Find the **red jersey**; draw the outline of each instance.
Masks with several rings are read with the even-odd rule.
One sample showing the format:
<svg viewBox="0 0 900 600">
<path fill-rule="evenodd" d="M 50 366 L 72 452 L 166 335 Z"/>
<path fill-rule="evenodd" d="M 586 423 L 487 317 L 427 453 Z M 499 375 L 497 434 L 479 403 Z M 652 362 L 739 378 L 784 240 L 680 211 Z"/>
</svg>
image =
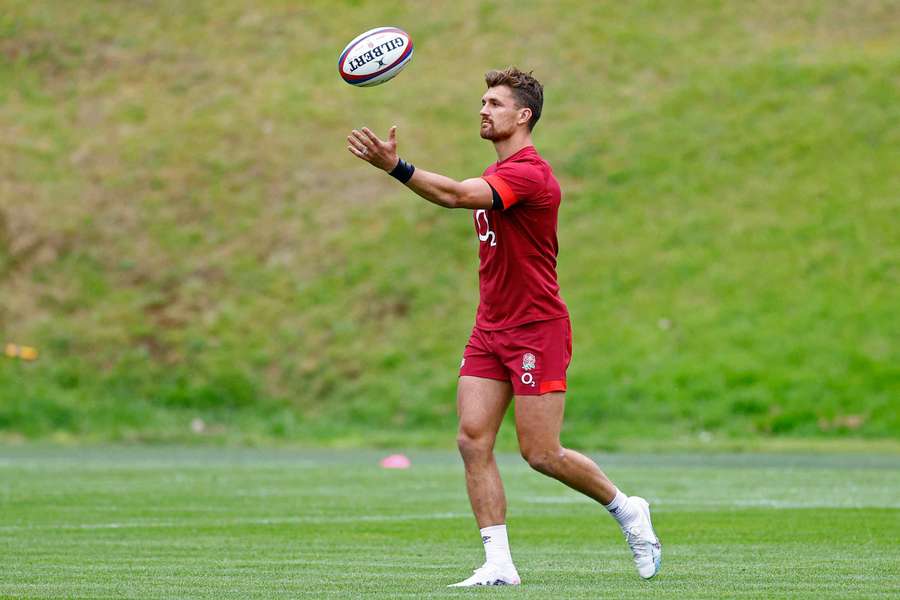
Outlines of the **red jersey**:
<svg viewBox="0 0 900 600">
<path fill-rule="evenodd" d="M 475 227 L 480 243 L 479 255 L 480 259 L 479 276 L 480 299 L 475 326 L 485 330 L 499 330 L 533 322 L 568 316 L 568 309 L 560 297 L 556 271 L 558 248 L 557 229 L 558 211 L 561 200 L 561 190 L 549 164 L 541 158 L 533 146 L 527 146 L 506 159 L 489 166 L 482 175 L 502 202 L 502 209 L 479 209 L 474 212 Z"/>
</svg>

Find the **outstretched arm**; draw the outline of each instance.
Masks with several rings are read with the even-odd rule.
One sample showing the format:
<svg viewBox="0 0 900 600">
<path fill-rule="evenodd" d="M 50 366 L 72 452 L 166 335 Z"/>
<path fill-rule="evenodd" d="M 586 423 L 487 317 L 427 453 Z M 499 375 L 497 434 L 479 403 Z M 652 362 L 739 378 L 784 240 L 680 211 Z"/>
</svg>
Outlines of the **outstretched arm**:
<svg viewBox="0 0 900 600">
<path fill-rule="evenodd" d="M 439 174 L 415 168 L 410 178 L 404 182 L 406 186 L 428 201 L 447 208 L 489 209 L 496 206 L 495 199 L 499 202 L 499 197 L 483 178 L 471 178 L 459 182 Z M 398 167 L 400 160 L 397 152 L 396 125 L 390 129 L 388 140 L 382 141 L 366 127 L 361 130 L 353 130 L 348 139 L 348 150 L 357 157 L 377 167 L 390 173 Z"/>
</svg>

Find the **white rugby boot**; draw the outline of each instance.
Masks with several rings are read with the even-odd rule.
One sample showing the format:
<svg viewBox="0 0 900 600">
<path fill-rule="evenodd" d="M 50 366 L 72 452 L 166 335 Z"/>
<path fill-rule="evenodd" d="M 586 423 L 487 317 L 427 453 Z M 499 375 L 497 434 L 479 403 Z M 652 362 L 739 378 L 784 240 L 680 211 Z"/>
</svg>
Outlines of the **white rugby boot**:
<svg viewBox="0 0 900 600">
<path fill-rule="evenodd" d="M 628 500 L 635 508 L 637 515 L 630 523 L 621 527 L 634 557 L 634 561 L 639 575 L 645 579 L 650 579 L 658 573 L 661 563 L 661 544 L 653 529 L 650 517 L 649 503 L 644 499 L 636 496 L 631 496 Z"/>
<path fill-rule="evenodd" d="M 470 577 L 457 583 L 446 586 L 449 587 L 491 586 L 507 585 L 519 585 L 521 581 L 519 576 L 515 568 L 512 564 L 501 566 L 486 562 L 486 563 L 474 571 L 474 574 Z"/>
</svg>

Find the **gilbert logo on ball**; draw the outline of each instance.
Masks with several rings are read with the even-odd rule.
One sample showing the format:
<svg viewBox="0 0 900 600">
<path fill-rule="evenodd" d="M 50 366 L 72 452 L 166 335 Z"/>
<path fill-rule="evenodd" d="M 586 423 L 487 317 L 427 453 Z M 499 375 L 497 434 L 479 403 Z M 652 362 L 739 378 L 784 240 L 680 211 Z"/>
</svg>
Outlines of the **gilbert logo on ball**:
<svg viewBox="0 0 900 600">
<path fill-rule="evenodd" d="M 413 53 L 413 43 L 408 33 L 396 27 L 380 27 L 365 32 L 352 40 L 343 50 L 338 61 L 339 72 L 344 81 L 355 86 L 373 86 L 386 82 L 398 74 L 411 60 Z"/>
</svg>

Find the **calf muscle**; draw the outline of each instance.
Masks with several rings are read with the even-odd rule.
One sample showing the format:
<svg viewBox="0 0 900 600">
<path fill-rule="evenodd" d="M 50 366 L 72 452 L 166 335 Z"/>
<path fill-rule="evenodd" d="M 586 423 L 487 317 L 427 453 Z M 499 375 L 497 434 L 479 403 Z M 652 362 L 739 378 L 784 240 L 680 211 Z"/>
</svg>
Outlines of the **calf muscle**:
<svg viewBox="0 0 900 600">
<path fill-rule="evenodd" d="M 522 457 L 536 470 L 555 479 L 603 504 L 609 504 L 615 496 L 616 488 L 594 461 L 579 452 L 561 447 L 559 438 L 563 418 L 565 397 L 563 392 L 555 392 L 537 396 L 516 396 L 515 401 L 516 429 Z"/>
</svg>

